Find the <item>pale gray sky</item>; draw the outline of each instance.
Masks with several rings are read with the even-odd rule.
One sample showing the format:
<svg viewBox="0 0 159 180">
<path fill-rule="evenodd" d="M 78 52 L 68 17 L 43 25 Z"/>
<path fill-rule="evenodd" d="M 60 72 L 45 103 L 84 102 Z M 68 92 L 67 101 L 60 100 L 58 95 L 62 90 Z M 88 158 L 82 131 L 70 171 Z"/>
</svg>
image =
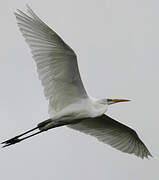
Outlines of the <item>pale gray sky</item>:
<svg viewBox="0 0 159 180">
<path fill-rule="evenodd" d="M 43 1 L 35 0 L 16 0 L 12 1 L 6 0 L 1 2 L 0 11 L 0 19 L 1 25 L 0 32 L 0 58 L 1 62 L 0 71 L 1 92 L 0 95 L 1 119 L 0 123 L 1 141 L 2 141 L 30 128 L 34 127 L 39 122 L 48 118 L 47 109 L 47 102 L 43 95 L 43 90 L 37 76 L 35 64 L 31 57 L 30 51 L 17 27 L 15 18 L 13 12 L 18 8 L 25 11 L 25 4 L 28 3 L 37 14 L 51 27 L 74 49 L 78 56 L 78 60 L 82 77 L 87 90 L 91 95 L 96 97 L 123 98 L 133 99 L 130 103 L 112 105 L 107 114 L 136 130 L 151 152 L 155 157 L 159 157 L 159 130 L 158 132 L 159 121 L 158 113 L 159 101 L 159 10 L 158 12 L 159 2 L 155 0 L 80 0 L 47 0 Z M 134 156 L 120 152 L 98 141 L 94 138 L 80 133 L 64 127 L 63 128 L 55 129 L 9 148 L 1 149 L 0 154 L 0 178 L 7 180 L 13 179 L 20 180 L 30 180 L 35 179 L 42 180 L 46 179 L 67 180 L 117 180 L 142 180 L 159 179 L 159 161 L 155 159 L 146 160 L 142 160 Z"/>
</svg>

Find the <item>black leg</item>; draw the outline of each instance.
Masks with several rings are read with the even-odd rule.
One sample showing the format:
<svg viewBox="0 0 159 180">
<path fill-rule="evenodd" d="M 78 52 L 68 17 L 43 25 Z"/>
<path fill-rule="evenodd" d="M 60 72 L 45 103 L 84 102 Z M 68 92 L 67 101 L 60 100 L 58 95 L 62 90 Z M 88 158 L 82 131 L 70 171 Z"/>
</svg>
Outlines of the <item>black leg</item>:
<svg viewBox="0 0 159 180">
<path fill-rule="evenodd" d="M 2 144 L 11 143 L 16 142 L 17 139 L 22 136 L 35 130 L 39 128 L 37 127 L 36 127 L 32 129 L 27 131 L 26 132 L 16 136 L 12 138 L 1 143 Z"/>
<path fill-rule="evenodd" d="M 20 142 L 31 137 L 32 137 L 45 131 L 46 130 L 42 130 L 41 128 L 46 126 L 47 124 L 52 123 L 52 120 L 50 119 L 47 120 L 42 122 L 37 125 L 38 126 L 34 128 L 23 133 L 12 138 L 1 143 L 2 144 L 4 144 L 3 148 L 9 146 Z M 66 122 L 61 121 L 55 122 L 55 123 L 50 129 L 58 127 L 63 126 L 70 124 L 73 124 L 78 123 L 82 120 L 72 120 L 74 121 Z M 38 129 L 39 129 L 39 131 L 30 135 L 26 136 L 27 137 L 22 137 L 23 136 L 37 129 Z M 48 128 L 47 130 L 49 130 Z M 21 136 L 22 138 L 20 138 Z"/>
<path fill-rule="evenodd" d="M 24 136 L 24 135 L 29 133 L 39 128 L 37 127 L 36 127 L 32 129 L 27 131 L 26 132 L 16 136 L 12 138 L 1 143 L 2 144 L 6 144 L 2 147 L 10 146 L 9 145 L 15 144 L 21 141 L 21 139 L 18 139 L 22 136 Z"/>
<path fill-rule="evenodd" d="M 15 144 L 20 142 L 26 139 L 36 135 L 45 131 L 39 131 L 35 133 L 20 139 L 18 138 L 13 139 L 15 138 L 9 139 L 13 141 L 10 141 L 4 144 L 6 145 L 2 146 L 2 148 Z"/>
</svg>

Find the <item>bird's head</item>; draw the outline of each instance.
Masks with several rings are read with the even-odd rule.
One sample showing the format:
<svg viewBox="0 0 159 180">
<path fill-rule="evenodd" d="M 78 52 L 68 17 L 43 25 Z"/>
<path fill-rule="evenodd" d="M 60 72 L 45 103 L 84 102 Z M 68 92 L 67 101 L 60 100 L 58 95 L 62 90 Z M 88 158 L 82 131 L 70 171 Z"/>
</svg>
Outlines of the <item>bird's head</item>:
<svg viewBox="0 0 159 180">
<path fill-rule="evenodd" d="M 107 101 L 108 106 L 109 105 L 121 102 L 127 102 L 131 100 L 125 99 L 106 99 Z"/>
<path fill-rule="evenodd" d="M 107 98 L 109 99 L 102 99 L 98 100 L 98 103 L 105 105 L 109 105 L 121 102 L 127 102 L 131 100 L 123 99 L 111 99 Z"/>
</svg>

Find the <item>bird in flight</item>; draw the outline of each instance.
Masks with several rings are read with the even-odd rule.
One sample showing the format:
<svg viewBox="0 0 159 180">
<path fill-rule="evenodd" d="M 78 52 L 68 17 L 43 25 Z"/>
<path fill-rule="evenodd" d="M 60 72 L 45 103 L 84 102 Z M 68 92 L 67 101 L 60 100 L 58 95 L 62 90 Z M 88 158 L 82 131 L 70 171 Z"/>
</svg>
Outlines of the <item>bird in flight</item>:
<svg viewBox="0 0 159 180">
<path fill-rule="evenodd" d="M 33 11 L 28 5 L 27 8 L 28 15 L 19 10 L 15 14 L 19 28 L 31 50 L 31 52 L 36 63 L 38 74 L 44 89 L 45 98 L 49 100 L 49 112 L 50 118 L 40 123 L 34 128 L 3 142 L 3 148 L 20 142 L 26 139 L 53 128 L 62 126 L 66 126 L 84 133 L 95 137 L 99 140 L 123 152 L 135 155 L 142 158 L 147 158 L 152 155 L 134 130 L 104 114 L 108 110 L 108 106 L 117 103 L 130 101 L 125 99 L 109 99 L 111 98 L 97 99 L 91 98 L 87 93 L 81 79 L 77 61 L 77 57 L 74 51 L 59 37 L 57 33 L 45 24 Z"/>
</svg>

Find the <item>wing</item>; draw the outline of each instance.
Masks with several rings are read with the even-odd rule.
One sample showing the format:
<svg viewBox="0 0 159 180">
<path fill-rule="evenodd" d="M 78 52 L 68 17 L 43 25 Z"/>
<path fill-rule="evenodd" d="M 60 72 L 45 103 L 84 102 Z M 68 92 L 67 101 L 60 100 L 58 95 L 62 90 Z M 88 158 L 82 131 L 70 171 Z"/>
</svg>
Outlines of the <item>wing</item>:
<svg viewBox="0 0 159 180">
<path fill-rule="evenodd" d="M 146 158 L 151 155 L 147 148 L 144 144 L 140 139 L 137 134 L 134 130 L 114 120 L 106 115 L 102 115 L 101 117 L 94 118 L 92 119 L 84 120 L 77 124 L 71 125 L 69 125 L 69 127 L 82 132 L 93 136 L 97 138 L 98 140 L 103 142 L 123 152 L 129 153 L 130 154 L 134 154 L 142 158 L 146 157 Z"/>
<path fill-rule="evenodd" d="M 86 98 L 87 94 L 82 83 L 78 67 L 76 55 L 72 49 L 57 35 L 55 31 L 50 28 L 33 12 L 29 6 L 27 6 L 27 9 L 29 16 L 22 12 L 23 11 L 18 10 L 18 13 L 15 13 L 17 21 L 18 26 L 31 50 L 32 54 L 37 66 L 37 70 L 41 81 L 44 88 L 44 93 L 47 99 L 50 99 L 50 103 L 52 107 L 55 111 L 59 111 L 68 105 L 74 102 L 80 98 Z"/>
</svg>

